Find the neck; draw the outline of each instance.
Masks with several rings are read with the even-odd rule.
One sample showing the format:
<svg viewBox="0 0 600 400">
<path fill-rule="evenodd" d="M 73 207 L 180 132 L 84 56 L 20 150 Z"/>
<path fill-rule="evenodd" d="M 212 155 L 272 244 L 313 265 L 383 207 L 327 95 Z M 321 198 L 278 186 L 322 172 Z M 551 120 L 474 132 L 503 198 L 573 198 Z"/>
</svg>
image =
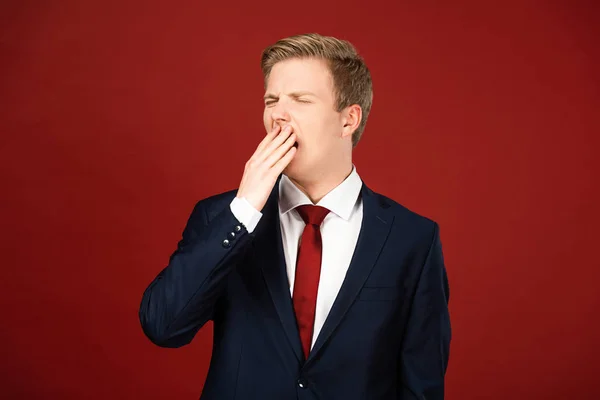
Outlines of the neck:
<svg viewBox="0 0 600 400">
<path fill-rule="evenodd" d="M 315 205 L 332 190 L 343 182 L 351 173 L 353 169 L 352 162 L 345 164 L 342 168 L 324 173 L 309 180 L 299 179 L 288 177 L 311 201 Z"/>
</svg>

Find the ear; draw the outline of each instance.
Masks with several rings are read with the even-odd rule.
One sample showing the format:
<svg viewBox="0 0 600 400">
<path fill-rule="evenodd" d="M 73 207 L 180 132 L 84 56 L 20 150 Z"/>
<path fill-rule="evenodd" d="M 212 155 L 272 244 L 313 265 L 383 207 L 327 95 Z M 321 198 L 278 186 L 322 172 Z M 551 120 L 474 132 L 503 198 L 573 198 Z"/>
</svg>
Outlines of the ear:
<svg viewBox="0 0 600 400">
<path fill-rule="evenodd" d="M 342 113 L 342 137 L 346 137 L 351 136 L 358 127 L 362 119 L 362 109 L 358 104 L 354 104 L 344 109 Z"/>
</svg>

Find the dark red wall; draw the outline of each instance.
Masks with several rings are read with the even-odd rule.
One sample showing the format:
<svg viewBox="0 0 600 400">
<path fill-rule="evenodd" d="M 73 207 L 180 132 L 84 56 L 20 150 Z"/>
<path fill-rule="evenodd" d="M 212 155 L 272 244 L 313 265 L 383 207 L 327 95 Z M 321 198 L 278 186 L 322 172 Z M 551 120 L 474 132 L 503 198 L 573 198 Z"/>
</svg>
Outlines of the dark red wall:
<svg viewBox="0 0 600 400">
<path fill-rule="evenodd" d="M 265 0 L 261 2 L 69 1 L 39 2 L 17 0 L 0 3 L 0 148 L 2 273 L 0 277 L 1 330 L 0 392 L 5 398 L 84 399 L 197 399 L 209 364 L 212 328 L 207 326 L 190 346 L 175 350 L 159 349 L 144 337 L 136 316 L 143 289 L 167 262 L 196 200 L 237 186 L 245 163 L 262 136 L 262 82 L 258 59 L 263 48 L 282 36 L 311 31 L 347 38 L 359 48 L 371 68 L 375 87 L 374 107 L 363 139 L 355 151 L 355 162 L 363 179 L 374 189 L 439 222 L 451 284 L 453 336 L 447 388 L 448 399 L 600 399 L 598 360 L 600 356 L 598 227 L 600 223 L 598 177 L 600 88 L 598 46 L 600 15 L 597 1 L 515 2 L 492 8 L 480 1 L 427 5 L 421 2 L 285 2 Z"/>
</svg>

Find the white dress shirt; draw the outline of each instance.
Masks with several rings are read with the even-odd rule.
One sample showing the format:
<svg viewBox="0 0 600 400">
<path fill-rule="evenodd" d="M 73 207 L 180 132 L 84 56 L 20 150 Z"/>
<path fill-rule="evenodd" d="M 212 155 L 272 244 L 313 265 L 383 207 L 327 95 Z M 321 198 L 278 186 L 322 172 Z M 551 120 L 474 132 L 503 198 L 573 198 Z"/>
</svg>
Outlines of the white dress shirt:
<svg viewBox="0 0 600 400">
<path fill-rule="evenodd" d="M 359 195 L 362 187 L 362 182 L 354 165 L 351 174 L 340 184 L 324 196 L 316 205 L 326 208 L 331 211 L 325 218 L 321 226 L 322 246 L 322 257 L 320 278 L 317 296 L 315 320 L 311 348 L 314 344 L 339 291 L 344 279 L 353 255 L 362 223 L 363 209 L 362 200 Z M 300 240 L 305 226 L 304 222 L 295 208 L 304 204 L 312 205 L 311 200 L 284 174 L 279 182 L 279 213 L 283 247 L 290 292 L 293 296 L 297 254 Z M 245 198 L 235 197 L 230 206 L 232 213 L 251 232 L 255 229 L 263 214 L 248 203 Z"/>
</svg>

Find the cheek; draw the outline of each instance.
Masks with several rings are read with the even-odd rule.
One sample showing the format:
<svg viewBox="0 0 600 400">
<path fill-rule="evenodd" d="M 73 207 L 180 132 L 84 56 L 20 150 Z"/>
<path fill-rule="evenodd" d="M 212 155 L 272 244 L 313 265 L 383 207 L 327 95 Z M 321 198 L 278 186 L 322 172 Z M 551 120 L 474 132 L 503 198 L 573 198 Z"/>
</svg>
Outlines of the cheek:
<svg viewBox="0 0 600 400">
<path fill-rule="evenodd" d="M 309 135 L 311 136 L 312 140 L 316 141 L 322 144 L 329 141 L 336 136 L 336 121 L 330 114 L 322 112 L 316 112 L 305 117 L 304 122 L 305 129 L 310 131 Z"/>
<path fill-rule="evenodd" d="M 266 107 L 263 113 L 263 123 L 265 128 L 268 133 L 271 129 L 272 122 L 271 113 Z"/>
</svg>

